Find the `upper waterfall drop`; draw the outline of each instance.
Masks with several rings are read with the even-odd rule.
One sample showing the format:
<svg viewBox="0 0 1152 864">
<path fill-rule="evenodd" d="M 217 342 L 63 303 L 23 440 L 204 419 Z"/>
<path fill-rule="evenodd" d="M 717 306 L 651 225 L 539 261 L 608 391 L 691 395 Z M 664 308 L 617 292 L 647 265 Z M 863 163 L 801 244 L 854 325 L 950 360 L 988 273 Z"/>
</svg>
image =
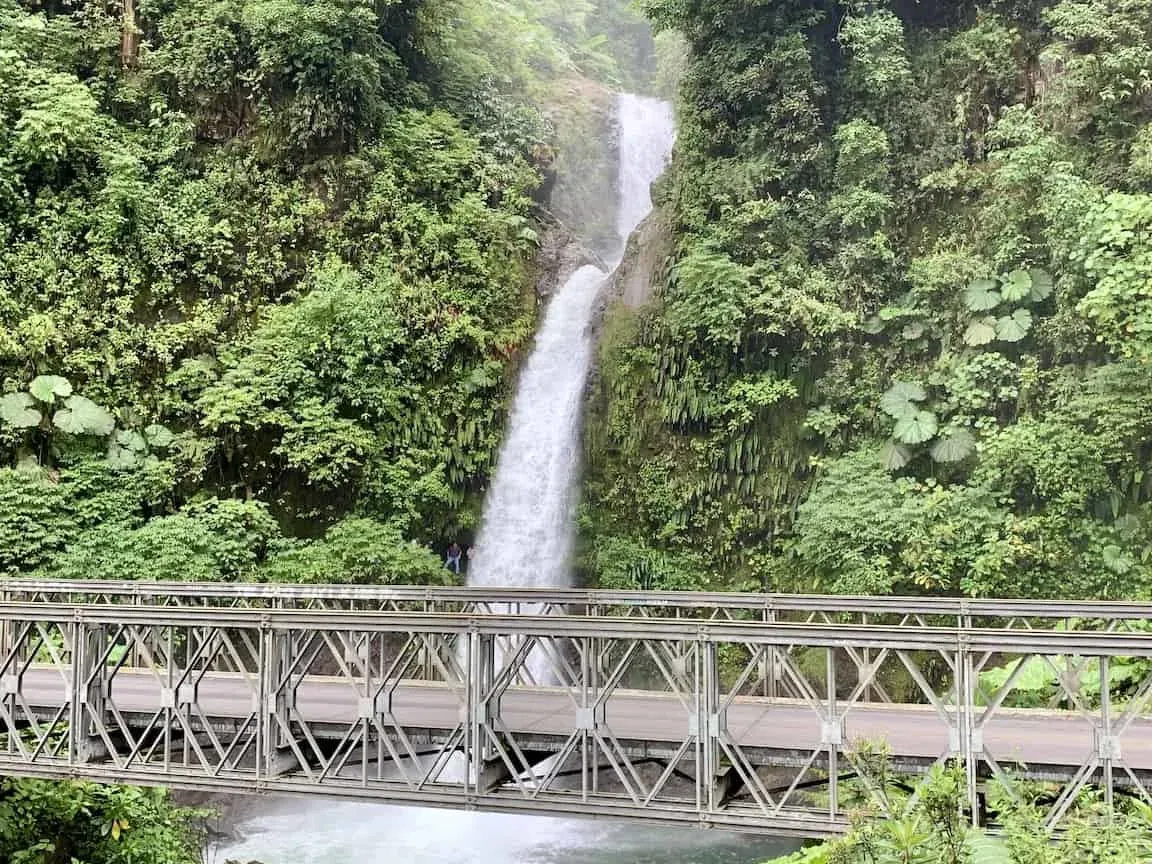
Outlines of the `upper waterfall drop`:
<svg viewBox="0 0 1152 864">
<path fill-rule="evenodd" d="M 606 275 L 595 267 L 585 267 L 576 272 L 551 300 L 531 355 L 521 373 L 508 430 L 487 500 L 469 582 L 481 586 L 564 587 L 570 583 L 576 481 L 580 464 L 579 451 L 584 389 L 592 354 L 591 319 Z M 630 235 L 651 210 L 650 186 L 666 167 L 674 139 L 674 121 L 670 104 L 659 100 L 622 94 L 617 99 L 619 142 L 617 224 L 620 258 Z"/>
<path fill-rule="evenodd" d="M 620 256 L 631 235 L 652 210 L 650 190 L 652 183 L 664 172 L 675 137 L 675 122 L 671 105 L 666 101 L 622 93 L 618 98 L 619 154 L 617 225 Z"/>
</svg>

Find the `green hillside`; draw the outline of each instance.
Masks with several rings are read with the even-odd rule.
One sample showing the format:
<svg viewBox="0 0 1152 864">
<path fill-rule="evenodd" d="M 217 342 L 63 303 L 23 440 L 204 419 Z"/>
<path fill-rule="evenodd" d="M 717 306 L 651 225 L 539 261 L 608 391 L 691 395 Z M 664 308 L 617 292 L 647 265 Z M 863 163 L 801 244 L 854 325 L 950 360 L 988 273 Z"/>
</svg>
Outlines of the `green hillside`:
<svg viewBox="0 0 1152 864">
<path fill-rule="evenodd" d="M 594 408 L 583 521 L 585 573 L 610 585 L 754 587 L 876 594 L 933 592 L 1034 597 L 1145 597 L 1149 589 L 1152 308 L 1152 6 L 1141 2 L 992 0 L 988 2 L 752 2 L 748 0 L 647 0 L 656 24 L 683 32 L 692 51 L 678 100 L 681 130 L 675 167 L 659 194 L 674 223 L 675 256 L 658 280 L 658 300 L 638 313 L 619 312 L 609 326 Z"/>
</svg>

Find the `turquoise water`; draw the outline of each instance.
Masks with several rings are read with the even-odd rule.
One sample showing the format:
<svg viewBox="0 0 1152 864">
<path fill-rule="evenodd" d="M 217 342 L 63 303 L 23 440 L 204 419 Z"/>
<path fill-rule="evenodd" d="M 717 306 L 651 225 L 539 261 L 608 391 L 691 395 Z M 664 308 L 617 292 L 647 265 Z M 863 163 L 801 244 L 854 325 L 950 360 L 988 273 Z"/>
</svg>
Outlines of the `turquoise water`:
<svg viewBox="0 0 1152 864">
<path fill-rule="evenodd" d="M 209 861 L 218 864 L 230 859 L 242 861 L 257 860 L 267 864 L 755 864 L 795 848 L 795 843 L 712 831 L 640 826 L 634 824 L 396 807 L 355 803 L 316 803 L 300 800 L 272 801 L 266 810 L 239 825 L 240 841 L 214 852 Z"/>
</svg>

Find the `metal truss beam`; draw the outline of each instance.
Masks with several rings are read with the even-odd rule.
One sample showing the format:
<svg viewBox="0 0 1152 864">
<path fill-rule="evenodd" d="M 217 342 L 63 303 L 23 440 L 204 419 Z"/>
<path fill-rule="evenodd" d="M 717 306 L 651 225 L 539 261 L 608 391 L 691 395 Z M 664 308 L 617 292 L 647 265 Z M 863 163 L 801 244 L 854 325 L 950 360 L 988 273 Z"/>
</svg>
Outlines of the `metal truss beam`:
<svg viewBox="0 0 1152 864">
<path fill-rule="evenodd" d="M 241 583 L 139 582 L 135 581 L 0 579 L 0 602 L 47 602 L 136 604 L 152 606 L 228 606 L 248 608 L 432 612 L 486 614 L 567 611 L 593 616 L 628 617 L 682 617 L 723 620 L 727 616 L 755 616 L 756 620 L 813 620 L 850 617 L 865 625 L 873 615 L 905 627 L 928 626 L 949 618 L 954 626 L 978 625 L 1000 629 L 1033 629 L 1059 622 L 1062 627 L 1091 630 L 1137 622 L 1152 622 L 1152 603 L 1095 601 L 1051 601 L 918 597 L 867 597 L 752 593 L 609 591 L 573 589 L 491 588 L 411 586 L 298 585 Z"/>
<path fill-rule="evenodd" d="M 869 746 L 883 745 L 896 769 L 912 777 L 943 761 L 957 761 L 966 771 L 970 812 L 978 819 L 981 789 L 992 778 L 1014 790 L 1022 779 L 1054 784 L 1048 824 L 1055 828 L 1087 786 L 1099 786 L 1110 801 L 1119 786 L 1147 798 L 1152 769 L 1152 674 L 1116 687 L 1110 669 L 1152 655 L 1152 635 L 1122 628 L 1084 631 L 832 622 L 817 614 L 805 622 L 617 616 L 610 617 L 58 603 L 0 603 L 0 771 L 18 776 L 69 777 L 203 789 L 325 795 L 438 806 L 607 817 L 817 836 L 842 832 L 856 811 L 892 813 L 893 790 L 869 768 Z M 1058 684 L 1056 697 L 1042 709 L 1010 708 L 1025 663 L 1042 663 Z M 991 663 L 1019 663 L 993 693 L 980 680 Z"/>
</svg>

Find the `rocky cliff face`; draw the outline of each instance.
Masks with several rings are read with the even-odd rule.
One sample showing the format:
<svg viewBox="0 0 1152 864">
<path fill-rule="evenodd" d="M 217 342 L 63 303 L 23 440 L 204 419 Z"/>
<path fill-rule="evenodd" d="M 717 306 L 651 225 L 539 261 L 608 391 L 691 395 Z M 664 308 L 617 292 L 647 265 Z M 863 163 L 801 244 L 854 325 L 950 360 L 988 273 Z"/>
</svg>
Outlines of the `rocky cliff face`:
<svg viewBox="0 0 1152 864">
<path fill-rule="evenodd" d="M 557 83 L 543 101 L 542 110 L 554 129 L 554 153 L 547 185 L 547 207 L 559 222 L 577 231 L 584 245 L 601 257 L 610 258 L 616 253 L 618 245 L 615 208 L 618 168 L 618 143 L 615 118 L 615 95 L 601 85 L 583 78 L 574 77 Z"/>
<path fill-rule="evenodd" d="M 629 239 L 623 258 L 610 279 L 606 281 L 593 324 L 598 336 L 614 316 L 623 317 L 651 303 L 658 289 L 667 279 L 667 272 L 674 250 L 673 234 L 668 211 L 664 207 L 656 206 L 649 217 L 641 224 Z"/>
<path fill-rule="evenodd" d="M 606 299 L 609 303 L 619 302 L 629 309 L 637 309 L 647 304 L 651 299 L 657 286 L 664 280 L 667 264 L 673 253 L 673 238 L 669 216 L 663 208 L 657 207 L 633 234 L 629 240 L 624 256 L 608 288 Z"/>
<path fill-rule="evenodd" d="M 536 259 L 536 291 L 543 298 L 549 297 L 579 269 L 585 266 L 595 266 L 607 272 L 607 265 L 600 255 L 588 248 L 574 232 L 548 212 L 541 210 L 536 215 L 540 229 L 540 249 Z"/>
</svg>

